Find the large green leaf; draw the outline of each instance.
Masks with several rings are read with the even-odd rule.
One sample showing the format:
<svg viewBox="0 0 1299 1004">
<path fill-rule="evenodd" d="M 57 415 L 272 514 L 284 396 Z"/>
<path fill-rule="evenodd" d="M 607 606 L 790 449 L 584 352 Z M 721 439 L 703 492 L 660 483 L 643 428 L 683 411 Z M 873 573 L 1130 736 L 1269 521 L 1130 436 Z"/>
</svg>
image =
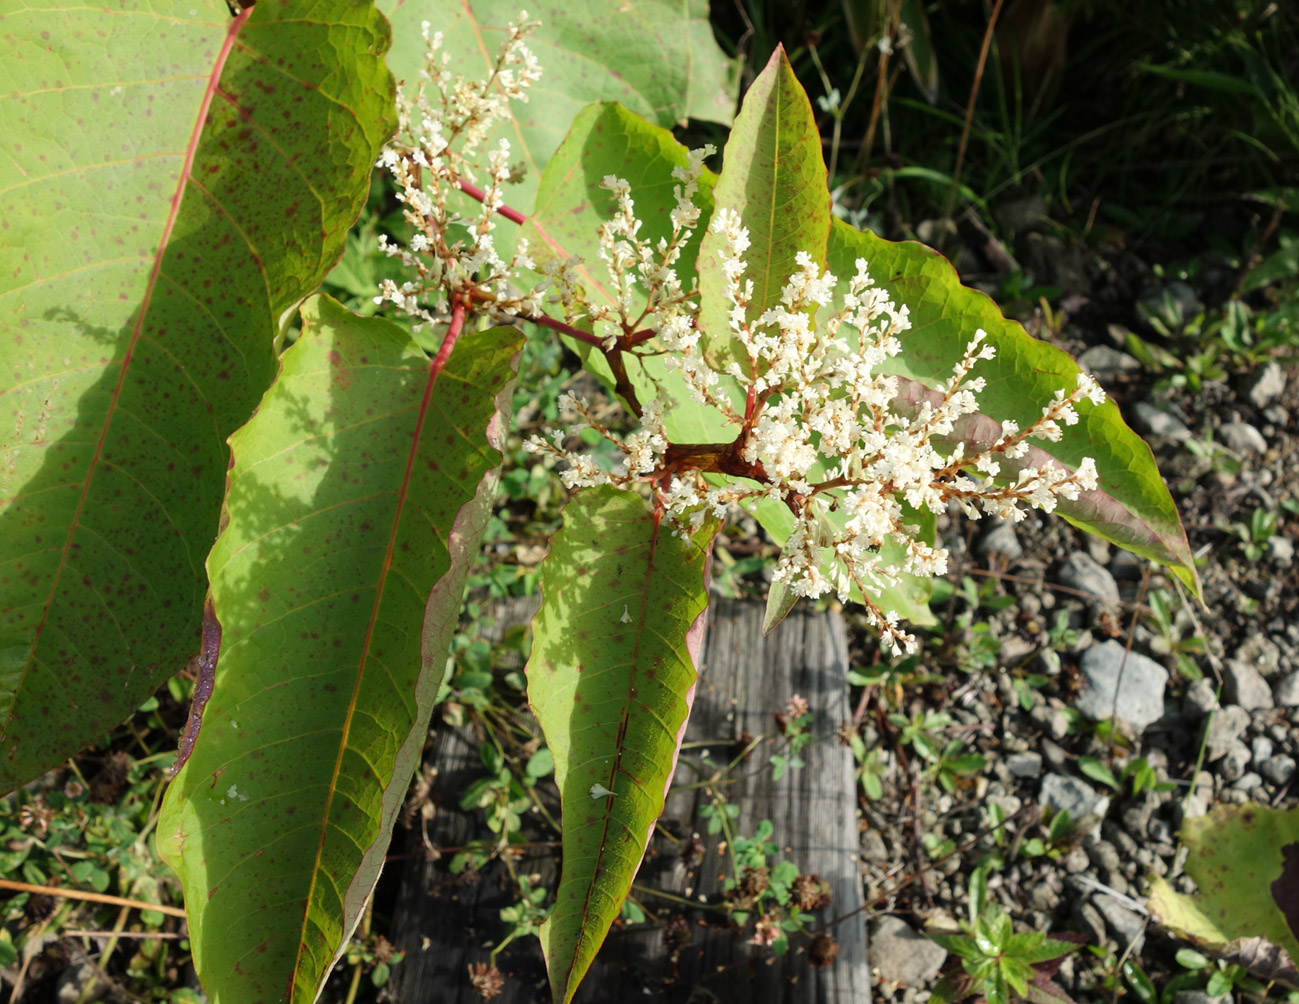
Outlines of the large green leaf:
<svg viewBox="0 0 1299 1004">
<path fill-rule="evenodd" d="M 420 752 L 454 629 L 465 580 L 494 496 L 498 415 L 520 336 L 510 327 L 462 337 L 444 368 L 431 362 L 409 334 L 386 320 L 357 318 L 322 296 L 303 306 L 303 335 L 283 356 L 281 373 L 250 422 L 230 439 L 234 456 L 224 529 L 209 558 L 214 606 L 224 634 L 215 684 L 192 755 L 168 792 L 159 826 L 159 850 L 183 880 L 196 968 L 213 1004 L 265 1001 L 311 1002 L 354 928 L 380 871 L 392 827 Z"/>
<path fill-rule="evenodd" d="M 767 309 L 779 304 L 781 293 L 790 276 L 799 270 L 795 256 L 806 251 L 823 268 L 831 220 L 831 206 L 819 133 L 812 107 L 782 48 L 778 48 L 748 91 L 724 151 L 723 168 L 712 195 L 717 209 L 729 209 L 740 214 L 751 243 L 743 258 L 747 265 L 740 283 L 751 281 L 754 287 L 747 313 L 751 323 Z M 726 296 L 720 256 L 725 238 L 709 230 L 704 236 L 699 254 L 700 326 L 717 351 L 748 369 L 747 355 L 734 344 L 729 332 L 730 301 Z"/>
<path fill-rule="evenodd" d="M 708 596 L 706 578 L 713 526 L 707 525 L 687 541 L 680 538 L 633 493 L 604 487 L 579 491 L 564 511 L 564 525 L 543 565 L 542 605 L 533 623 L 534 643 L 527 670 L 529 699 L 553 754 L 563 813 L 563 864 L 555 908 L 540 932 L 554 997 L 561 1004 L 570 1001 L 621 907 L 643 855 L 654 822 L 662 812 L 693 696 Z"/>
<path fill-rule="evenodd" d="M 1299 984 L 1299 809 L 1280 810 L 1251 804 L 1215 806 L 1207 816 L 1185 820 L 1179 835 L 1189 851 L 1185 869 L 1199 886 L 1196 896 L 1179 894 L 1165 879 L 1156 876 L 1151 879 L 1150 911 L 1159 921 L 1203 948 L 1231 956 L 1247 950 L 1246 942 L 1262 939 L 1280 951 L 1261 951 L 1256 945 L 1250 953 L 1255 959 L 1268 958 L 1275 969 L 1264 977 L 1278 976 L 1293 984 Z"/>
<path fill-rule="evenodd" d="M 1028 335 L 1019 323 L 1007 320 L 989 297 L 961 285 L 956 271 L 946 259 L 918 242 L 889 242 L 836 220 L 829 238 L 829 266 L 839 276 L 854 274 L 856 258 L 864 258 L 875 281 L 889 291 L 894 301 L 909 308 L 912 328 L 900 336 L 904 350 L 891 361 L 891 369 L 903 377 L 894 406 L 898 411 L 917 406 L 938 383 L 948 378 L 976 329 L 983 328 L 997 353 L 995 360 L 980 362 L 976 372 L 987 379 L 987 388 L 979 394 L 980 414 L 963 418 L 951 438 L 964 440 L 970 448 L 991 445 L 1000 433 L 1000 422 L 1011 419 L 1026 427 L 1041 416 L 1041 409 L 1057 389 L 1073 390 L 1080 367 L 1066 352 Z M 1089 455 L 1097 463 L 1099 490 L 1083 493 L 1077 501 L 1060 500 L 1057 513 L 1076 526 L 1165 565 L 1198 595 L 1199 585 L 1190 550 L 1175 505 L 1157 469 L 1148 445 L 1127 427 L 1112 399 L 1097 407 L 1082 405 L 1078 425 L 1063 427 L 1064 437 L 1058 444 L 1037 439 L 1023 463 L 1038 466 L 1050 457 L 1073 470 Z M 1006 460 L 1002 466 L 1009 472 L 1016 464 Z"/>
<path fill-rule="evenodd" d="M 228 458 L 226 438 L 247 416 L 274 374 L 273 339 L 285 310 L 316 287 L 341 252 L 344 235 L 365 199 L 370 168 L 393 124 L 391 79 L 381 63 L 389 31 L 371 5 L 344 0 L 264 0 L 232 21 L 224 0 L 168 0 L 95 6 L 36 0 L 0 14 L 7 51 L 0 65 L 0 231 L 0 394 L 5 421 L 0 446 L 0 793 L 29 780 L 113 727 L 198 650 L 207 551 L 215 535 Z"/>
<path fill-rule="evenodd" d="M 614 5 L 596 0 L 547 1 L 525 4 L 529 17 L 542 23 L 528 41 L 544 70 L 531 102 L 511 105 L 512 118 L 492 132 L 491 144 L 499 137 L 510 141 L 513 159 L 524 166 L 524 179 L 510 190 L 506 200 L 521 212 L 530 212 L 540 176 L 563 137 L 565 129 L 587 102 L 615 99 L 658 125 L 669 127 L 689 117 L 728 124 L 733 116 L 739 66 L 718 48 L 709 24 L 707 0 L 622 0 Z M 452 55 L 451 70 L 473 81 L 489 76 L 508 23 L 517 19 L 521 8 L 515 0 L 435 0 L 423 3 L 380 0 L 394 27 L 394 47 L 388 61 L 399 79 L 414 82 L 426 56 L 419 23 L 429 20 L 431 30 L 444 32 L 444 50 Z"/>
</svg>

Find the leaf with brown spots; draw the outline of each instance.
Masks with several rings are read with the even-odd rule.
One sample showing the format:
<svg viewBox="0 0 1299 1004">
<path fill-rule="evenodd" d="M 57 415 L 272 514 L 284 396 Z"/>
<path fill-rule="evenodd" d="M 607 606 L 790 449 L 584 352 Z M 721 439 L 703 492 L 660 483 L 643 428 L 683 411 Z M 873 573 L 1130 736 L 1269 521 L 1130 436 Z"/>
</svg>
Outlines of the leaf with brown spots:
<svg viewBox="0 0 1299 1004">
<path fill-rule="evenodd" d="M 511 327 L 463 335 L 444 366 L 431 361 L 408 332 L 384 320 L 356 318 L 330 299 L 318 296 L 303 306 L 303 334 L 283 356 L 281 374 L 263 399 L 256 416 L 230 439 L 235 460 L 226 507 L 230 520 L 209 556 L 213 601 L 223 634 L 214 686 L 189 760 L 168 791 L 158 829 L 158 850 L 182 877 L 196 968 L 212 1003 L 262 1000 L 312 1001 L 355 925 L 378 876 L 393 826 L 420 752 L 461 602 L 466 575 L 481 538 L 495 490 L 500 416 L 520 335 Z"/>
<path fill-rule="evenodd" d="M 244 422 L 274 375 L 273 341 L 285 312 L 318 285 L 342 252 L 344 236 L 368 196 L 370 169 L 393 124 L 393 83 L 383 63 L 389 29 L 371 5 L 344 0 L 265 0 L 232 20 L 224 0 L 181 0 L 105 5 L 38 0 L 6 8 L 0 82 L 0 392 L 4 425 L 0 437 L 0 794 L 30 780 L 115 726 L 199 650 L 207 552 L 218 528 L 231 433 Z"/>
<path fill-rule="evenodd" d="M 1238 953 L 1272 974 L 1287 973 L 1294 980 L 1299 952 L 1299 927 L 1295 926 L 1299 905 L 1299 809 L 1279 810 L 1256 805 L 1218 805 L 1206 816 L 1185 821 L 1180 834 L 1190 853 L 1185 867 L 1200 888 L 1196 896 L 1179 895 L 1163 878 L 1153 878 L 1149 906 L 1158 920 L 1202 948 L 1222 956 Z"/>
</svg>

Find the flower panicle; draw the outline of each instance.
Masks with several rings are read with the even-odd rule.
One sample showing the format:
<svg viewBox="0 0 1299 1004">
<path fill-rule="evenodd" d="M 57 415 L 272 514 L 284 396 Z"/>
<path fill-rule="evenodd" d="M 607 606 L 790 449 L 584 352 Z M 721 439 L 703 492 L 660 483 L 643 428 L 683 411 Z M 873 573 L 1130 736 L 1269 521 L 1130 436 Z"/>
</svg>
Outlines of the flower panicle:
<svg viewBox="0 0 1299 1004">
<path fill-rule="evenodd" d="M 541 75 L 526 38 L 537 25 L 524 15 L 509 26 L 489 80 L 476 85 L 450 73 L 440 34 L 426 32 L 430 52 L 415 98 L 401 103 L 399 140 L 379 161 L 396 179 L 413 236 L 405 246 L 380 236 L 383 252 L 400 260 L 411 278 L 383 283 L 379 298 L 421 323 L 439 321 L 453 299 L 486 313 L 540 319 L 546 307 L 558 308 L 567 326 L 585 325 L 610 360 L 652 351 L 682 377 L 687 395 L 722 415 L 737 431 L 732 445 L 670 444 L 665 419 L 675 403 L 662 394 L 639 405 L 640 428 L 626 436 L 613 433 L 590 402 L 568 393 L 558 403 L 570 434 L 588 428 L 617 449 L 621 462 L 607 465 L 568 445 L 565 433 L 528 437 L 524 448 L 563 465 L 561 480 L 570 489 L 600 485 L 648 489 L 682 535 L 764 501 L 782 503 L 795 517 L 772 576 L 796 595 L 859 602 L 893 653 L 915 651 L 916 641 L 876 599 L 911 576 L 932 577 L 947 572 L 949 552 L 918 539 L 921 517 L 957 508 L 976 520 L 988 515 L 1019 522 L 1033 507 L 1049 512 L 1098 488 L 1100 475 L 1092 457 L 1066 468 L 1034 442 L 1055 442 L 1107 398 L 1095 380 L 1080 372 L 1073 386 L 1058 389 L 1036 417 L 1001 421 L 990 437 L 978 405 L 998 356 L 984 329 L 973 331 L 946 377 L 929 391 L 889 371 L 912 324 L 909 311 L 875 283 L 865 258 L 842 280 L 802 250 L 776 302 L 757 313 L 747 259 L 751 237 L 738 212 L 721 206 L 710 220 L 724 296 L 726 330 L 702 341 L 696 288 L 676 274 L 681 255 L 703 222 L 696 196 L 711 145 L 693 151 L 674 170 L 670 235 L 647 239 L 628 180 L 611 173 L 600 182 L 607 200 L 594 263 L 550 258 L 536 266 L 523 239 L 506 262 L 492 240 L 505 188 L 515 179 L 506 139 L 486 149 L 489 131 Z M 449 193 L 472 187 L 482 206 L 471 218 L 459 216 Z M 600 300 L 590 297 L 583 280 L 593 265 L 605 273 Z M 547 281 L 520 294 L 515 287 L 523 270 L 539 270 Z"/>
</svg>

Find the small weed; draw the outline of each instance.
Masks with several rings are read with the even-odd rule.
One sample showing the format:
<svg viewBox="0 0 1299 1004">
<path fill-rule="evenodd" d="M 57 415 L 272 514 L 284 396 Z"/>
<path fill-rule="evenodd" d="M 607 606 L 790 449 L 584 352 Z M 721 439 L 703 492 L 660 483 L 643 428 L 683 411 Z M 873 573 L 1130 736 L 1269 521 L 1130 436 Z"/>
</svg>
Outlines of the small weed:
<svg viewBox="0 0 1299 1004">
<path fill-rule="evenodd" d="M 960 922 L 960 933 L 929 933 L 929 937 L 959 960 L 961 971 L 947 974 L 934 990 L 931 1000 L 937 1004 L 976 998 L 990 1004 L 1007 1004 L 1014 1000 L 1069 1002 L 1070 997 L 1052 980 L 1062 958 L 1081 947 L 1076 941 L 1051 939 L 1042 931 L 1015 933 L 1011 919 L 987 899 L 987 870 L 980 867 L 971 875 L 968 898 L 968 918 Z"/>
</svg>

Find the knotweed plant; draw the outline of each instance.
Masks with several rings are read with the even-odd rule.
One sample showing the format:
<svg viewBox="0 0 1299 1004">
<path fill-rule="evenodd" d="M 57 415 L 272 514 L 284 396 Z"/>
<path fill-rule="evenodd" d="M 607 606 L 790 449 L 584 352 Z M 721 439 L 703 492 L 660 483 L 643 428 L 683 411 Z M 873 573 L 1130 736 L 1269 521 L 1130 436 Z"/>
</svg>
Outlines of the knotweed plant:
<svg viewBox="0 0 1299 1004">
<path fill-rule="evenodd" d="M 764 498 L 787 506 L 795 519 L 773 575 L 797 596 L 858 600 L 892 652 L 915 651 L 916 641 L 874 597 L 906 575 L 941 576 L 948 568 L 947 550 L 921 540 L 915 514 L 958 508 L 973 519 L 986 515 L 1020 521 L 1033 506 L 1048 511 L 1097 487 L 1096 464 L 1089 456 L 1071 470 L 1054 461 L 1022 464 L 1033 440 L 1059 441 L 1083 400 L 1102 405 L 1105 392 L 1085 373 L 1042 405 L 1040 417 L 1023 429 L 1008 419 L 990 446 L 970 452 L 952 436 L 963 417 L 977 414 L 985 383 L 978 364 L 996 356 L 984 330 L 974 330 L 949 377 L 914 408 L 898 402 L 898 380 L 887 364 L 903 351 L 910 313 L 874 282 L 866 259 L 857 259 L 853 275 L 840 277 L 818 265 L 811 250 L 800 250 L 776 304 L 754 314 L 754 282 L 746 277 L 751 234 L 737 211 L 721 207 L 712 216 L 730 321 L 726 331 L 706 331 L 700 317 L 697 280 L 677 274 L 683 248 L 698 236 L 703 214 L 695 200 L 710 147 L 692 151 L 685 165 L 676 168 L 671 236 L 644 240 L 630 183 L 610 173 L 601 184 L 613 196 L 614 214 L 598 228 L 598 258 L 611 293 L 598 303 L 585 290 L 576 260 L 552 260 L 540 285 L 527 278 L 536 267 L 522 238 L 507 263 L 495 249 L 495 215 L 516 216 L 504 206 L 503 190 L 512 178 L 506 139 L 487 152 L 485 169 L 473 165 L 491 127 L 540 75 L 525 38 L 537 25 L 523 16 L 510 27 L 489 80 L 473 85 L 448 73 L 439 34 L 428 35 L 430 58 L 414 99 L 400 103 L 402 134 L 380 163 L 392 174 L 416 234 L 405 248 L 381 237 L 383 250 L 401 259 L 412 275 L 405 283 L 386 282 L 379 297 L 422 324 L 467 311 L 527 318 L 587 342 L 607 360 L 622 398 L 639 419 L 640 429 L 621 438 L 596 418 L 592 402 L 567 394 L 559 402 L 568 424 L 548 437 L 533 435 L 526 448 L 564 461 L 563 482 L 570 490 L 606 484 L 649 493 L 653 505 L 688 535 L 710 516 L 722 521 Z M 665 428 L 665 414 L 679 403 L 666 394 L 641 402 L 627 377 L 629 356 L 660 355 L 667 369 L 679 371 L 693 400 L 721 414 L 736 430 L 728 445 L 672 443 Z M 587 426 L 622 452 L 622 466 L 612 471 L 565 444 Z M 463 192 L 482 203 L 477 216 L 458 215 Z M 902 547 L 900 561 L 881 554 L 888 540 Z"/>
</svg>

